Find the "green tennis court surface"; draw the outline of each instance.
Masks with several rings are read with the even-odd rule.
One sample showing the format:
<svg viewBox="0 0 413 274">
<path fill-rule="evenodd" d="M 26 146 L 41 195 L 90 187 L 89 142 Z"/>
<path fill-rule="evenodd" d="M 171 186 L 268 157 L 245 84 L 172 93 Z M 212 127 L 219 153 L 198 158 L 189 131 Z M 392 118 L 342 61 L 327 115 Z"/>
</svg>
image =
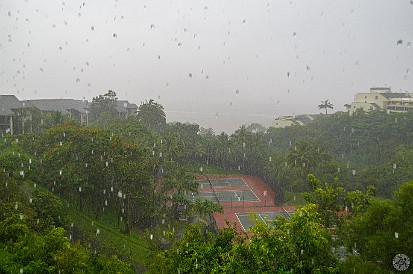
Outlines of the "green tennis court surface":
<svg viewBox="0 0 413 274">
<path fill-rule="evenodd" d="M 211 188 L 211 184 L 213 188 L 218 188 L 237 187 L 246 186 L 246 185 L 242 178 L 225 178 L 221 179 L 200 180 L 196 181 L 199 183 L 199 188 Z"/>
<path fill-rule="evenodd" d="M 212 201 L 227 202 L 252 202 L 259 201 L 259 199 L 252 190 L 229 190 L 227 191 L 219 191 L 211 192 L 210 191 L 206 192 L 199 192 L 199 194 L 195 195 L 194 195 L 193 199 L 204 199 Z"/>
<path fill-rule="evenodd" d="M 255 213 L 251 214 L 245 213 L 236 213 L 236 215 L 241 224 L 245 231 L 249 229 L 254 226 L 254 221 L 257 222 L 262 222 L 266 224 L 271 225 L 273 221 L 275 221 L 278 216 L 287 217 L 288 217 L 294 213 L 295 212 L 265 212 L 261 213 Z"/>
</svg>

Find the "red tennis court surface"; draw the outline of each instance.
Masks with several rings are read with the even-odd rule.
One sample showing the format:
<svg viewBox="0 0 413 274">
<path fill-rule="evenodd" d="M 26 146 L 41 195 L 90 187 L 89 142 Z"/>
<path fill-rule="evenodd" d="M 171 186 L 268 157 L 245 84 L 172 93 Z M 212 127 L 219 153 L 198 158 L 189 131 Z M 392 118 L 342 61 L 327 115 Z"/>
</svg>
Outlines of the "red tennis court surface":
<svg viewBox="0 0 413 274">
<path fill-rule="evenodd" d="M 210 181 L 215 192 L 226 191 L 244 191 L 249 190 L 253 192 L 258 199 L 259 200 L 249 201 L 246 199 L 240 199 L 237 197 L 228 201 L 221 201 L 220 203 L 223 207 L 223 213 L 214 213 L 214 218 L 218 228 L 222 228 L 227 227 L 227 221 L 231 226 L 235 224 L 242 232 L 243 228 L 236 214 L 244 213 L 260 213 L 264 212 L 268 213 L 275 212 L 293 212 L 297 207 L 287 207 L 275 206 L 276 196 L 274 192 L 263 182 L 259 179 L 255 177 L 249 176 L 201 176 L 197 179 L 202 180 Z M 228 178 L 233 178 L 242 179 L 246 185 L 228 186 L 228 187 L 220 185 L 219 187 L 214 187 L 214 179 L 225 179 Z M 198 192 L 212 192 L 211 188 L 200 188 Z"/>
</svg>

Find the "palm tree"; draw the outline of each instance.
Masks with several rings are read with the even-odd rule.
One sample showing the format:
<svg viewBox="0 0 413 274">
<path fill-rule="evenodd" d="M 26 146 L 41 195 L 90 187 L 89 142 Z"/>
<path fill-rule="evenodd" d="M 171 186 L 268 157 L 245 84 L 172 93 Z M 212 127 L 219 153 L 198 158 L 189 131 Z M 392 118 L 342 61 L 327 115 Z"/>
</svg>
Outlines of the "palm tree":
<svg viewBox="0 0 413 274">
<path fill-rule="evenodd" d="M 319 105 L 318 106 L 319 109 L 325 109 L 326 115 L 327 115 L 328 108 L 333 109 L 333 104 L 330 103 L 329 100 L 324 100 L 326 101 L 321 101 L 321 104 Z"/>
</svg>

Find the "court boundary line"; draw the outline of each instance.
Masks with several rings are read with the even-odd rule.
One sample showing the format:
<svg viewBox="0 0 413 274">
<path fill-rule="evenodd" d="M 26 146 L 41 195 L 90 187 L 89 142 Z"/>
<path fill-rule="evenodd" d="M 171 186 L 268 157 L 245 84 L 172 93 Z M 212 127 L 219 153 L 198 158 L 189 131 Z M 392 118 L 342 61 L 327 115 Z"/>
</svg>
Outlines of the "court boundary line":
<svg viewBox="0 0 413 274">
<path fill-rule="evenodd" d="M 237 218 L 239 223 L 244 231 L 245 233 L 247 231 L 243 225 L 241 221 L 238 216 L 238 213 L 235 213 L 235 214 Z"/>
<path fill-rule="evenodd" d="M 254 195 L 257 200 L 245 200 L 236 201 L 232 200 L 232 202 L 261 202 L 261 200 L 251 188 L 243 190 L 219 190 L 214 192 L 230 192 L 234 193 L 238 191 L 240 192 L 245 191 L 249 191 Z M 231 202 L 231 200 L 229 201 L 219 201 L 222 202 Z M 237 193 L 237 196 L 240 197 L 242 196 L 238 196 L 238 194 Z"/>
<path fill-rule="evenodd" d="M 287 213 L 288 217 L 291 217 L 291 214 L 289 213 L 293 213 L 287 211 L 283 208 L 286 211 L 276 212 L 262 212 L 256 213 L 258 212 L 242 213 L 235 213 L 236 216 L 239 222 L 244 230 L 245 231 L 246 231 L 244 226 L 241 221 L 239 217 L 246 216 L 251 217 L 251 215 L 258 215 L 261 220 L 262 220 L 264 224 L 269 225 L 269 223 L 263 219 L 262 214 L 271 214 L 282 213 L 279 215 L 275 217 L 282 216 L 282 214 Z M 272 220 L 269 222 L 274 221 L 276 220 Z"/>
<path fill-rule="evenodd" d="M 224 178 L 210 178 L 209 180 L 201 179 L 195 181 L 201 182 L 199 181 L 206 181 L 208 182 L 204 184 L 209 184 L 209 182 L 207 181 L 211 181 L 211 182 L 215 180 L 217 181 L 224 180 L 240 180 L 242 181 L 244 185 L 236 186 L 232 185 L 230 181 L 227 182 L 231 185 L 227 187 L 244 187 L 245 184 L 246 188 L 247 186 L 250 190 L 251 188 L 242 177 L 226 177 Z M 224 188 L 227 186 L 223 187 L 219 186 L 216 186 L 212 188 Z M 198 183 L 203 186 L 204 183 Z M 206 189 L 203 187 L 201 187 L 201 189 Z M 205 188 L 210 188 L 210 186 L 209 186 Z"/>
</svg>

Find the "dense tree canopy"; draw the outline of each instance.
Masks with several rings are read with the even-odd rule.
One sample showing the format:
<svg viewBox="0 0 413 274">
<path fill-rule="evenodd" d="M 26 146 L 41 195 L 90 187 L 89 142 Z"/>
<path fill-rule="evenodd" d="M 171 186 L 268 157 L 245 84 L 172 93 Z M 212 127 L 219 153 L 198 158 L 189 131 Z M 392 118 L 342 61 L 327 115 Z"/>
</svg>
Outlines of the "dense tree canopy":
<svg viewBox="0 0 413 274">
<path fill-rule="evenodd" d="M 105 124 L 112 118 L 117 116 L 116 105 L 117 107 L 117 102 L 118 98 L 116 96 L 116 92 L 109 90 L 107 93 L 94 97 L 90 106 L 90 111 L 89 120 L 96 123 L 101 124 Z"/>
<path fill-rule="evenodd" d="M 166 123 L 166 117 L 163 106 L 152 99 L 150 99 L 150 100 L 143 103 L 139 106 L 137 115 L 138 119 L 139 122 L 151 129 L 157 132 L 161 132 L 163 129 Z"/>
</svg>

